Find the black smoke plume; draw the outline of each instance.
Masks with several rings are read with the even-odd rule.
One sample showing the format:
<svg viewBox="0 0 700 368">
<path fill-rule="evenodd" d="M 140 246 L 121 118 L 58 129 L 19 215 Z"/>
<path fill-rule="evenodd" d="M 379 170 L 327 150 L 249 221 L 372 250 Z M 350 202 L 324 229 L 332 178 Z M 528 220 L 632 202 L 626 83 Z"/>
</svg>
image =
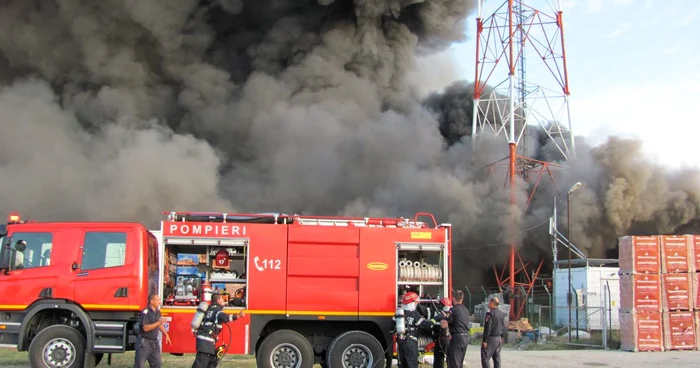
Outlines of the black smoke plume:
<svg viewBox="0 0 700 368">
<path fill-rule="evenodd" d="M 470 90 L 457 85 L 421 101 L 415 76 L 409 79 L 417 55 L 429 55 L 464 40 L 464 20 L 473 13 L 475 0 L 308 0 L 181 0 L 109 0 L 94 2 L 75 0 L 17 0 L 0 2 L 0 187 L 0 210 L 16 210 L 38 220 L 139 220 L 155 228 L 164 210 L 202 211 L 281 212 L 320 215 L 376 215 L 409 216 L 417 211 L 432 211 L 440 221 L 454 224 L 456 283 L 478 285 L 485 266 L 503 261 L 510 239 L 521 245 L 529 259 L 549 253 L 545 225 L 523 232 L 510 230 L 514 213 L 519 229 L 528 229 L 548 219 L 554 189 L 545 185 L 526 212 L 527 184 L 520 181 L 515 210 L 508 205 L 509 195 L 480 168 L 505 154 L 501 141 L 485 145 L 473 155 L 468 136 L 471 122 Z M 613 139 L 601 147 L 588 148 L 580 138 L 579 160 L 559 185 L 580 180 L 587 183 L 578 195 L 573 230 L 577 241 L 592 257 L 614 245 L 616 237 L 624 233 L 669 231 L 698 217 L 698 179 L 687 173 L 667 173 L 643 159 L 638 142 Z M 554 154 L 546 144 L 536 151 L 540 157 Z M 534 132 L 529 139 L 542 143 Z"/>
<path fill-rule="evenodd" d="M 520 251 L 525 260 L 538 261 L 544 256 L 548 262 L 552 259 L 551 240 L 548 234 L 548 219 L 553 213 L 553 202 L 556 195 L 558 210 L 558 228 L 565 236 L 569 234 L 574 244 L 590 258 L 616 258 L 617 238 L 624 235 L 697 234 L 700 229 L 700 171 L 696 168 L 671 170 L 653 162 L 645 155 L 640 141 L 612 136 L 603 144 L 593 147 L 582 137 L 576 137 L 577 158 L 566 165 L 564 170 L 554 170 L 554 180 L 544 177 L 535 191 L 533 199 L 525 214 L 521 228 L 522 246 L 525 250 Z M 425 105 L 436 114 L 440 130 L 448 142 L 461 142 L 471 134 L 473 105 L 473 85 L 460 81 L 449 85 L 443 92 L 430 94 L 425 100 Z M 529 157 L 558 164 L 564 164 L 563 158 L 550 139 L 538 128 L 529 127 L 527 144 Z M 571 230 L 567 229 L 567 191 L 578 180 L 584 185 L 570 196 Z M 532 193 L 534 180 L 520 187 L 527 194 Z M 500 141 L 502 157 L 506 155 L 505 144 Z M 504 169 L 501 169 L 500 180 L 505 178 Z"/>
</svg>

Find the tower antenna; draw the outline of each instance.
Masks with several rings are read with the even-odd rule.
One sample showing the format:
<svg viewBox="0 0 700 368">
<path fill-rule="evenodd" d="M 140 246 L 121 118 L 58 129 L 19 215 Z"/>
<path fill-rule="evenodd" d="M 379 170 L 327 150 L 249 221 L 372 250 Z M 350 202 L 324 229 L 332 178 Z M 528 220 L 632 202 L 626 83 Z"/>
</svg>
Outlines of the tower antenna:
<svg viewBox="0 0 700 368">
<path fill-rule="evenodd" d="M 507 162 L 506 183 L 510 183 L 510 199 L 513 216 L 518 212 L 513 209 L 516 205 L 516 176 L 529 183 L 532 188 L 526 203 L 529 205 L 543 176 L 546 172 L 557 189 L 551 169 L 561 167 L 554 163 L 531 158 L 527 148 L 528 133 L 538 133 L 538 140 L 546 139 L 548 144 L 555 148 L 558 162 L 575 159 L 575 146 L 569 111 L 569 97 L 570 93 L 564 41 L 563 15 L 560 0 L 509 0 L 488 2 L 495 5 L 494 12 L 484 14 L 484 0 L 479 0 L 477 19 L 476 56 L 472 133 L 473 149 L 477 150 L 484 136 L 503 137 L 508 147 L 508 156 L 487 166 L 493 173 L 496 166 Z M 511 320 L 519 319 L 544 261 L 530 274 L 517 249 L 517 240 L 511 236 L 509 257 L 501 272 L 494 268 L 499 287 L 508 286 L 511 293 L 517 290 L 525 292 L 516 304 L 511 297 Z M 526 65 L 526 53 L 533 62 Z M 512 234 L 517 234 L 519 230 L 513 229 Z"/>
</svg>

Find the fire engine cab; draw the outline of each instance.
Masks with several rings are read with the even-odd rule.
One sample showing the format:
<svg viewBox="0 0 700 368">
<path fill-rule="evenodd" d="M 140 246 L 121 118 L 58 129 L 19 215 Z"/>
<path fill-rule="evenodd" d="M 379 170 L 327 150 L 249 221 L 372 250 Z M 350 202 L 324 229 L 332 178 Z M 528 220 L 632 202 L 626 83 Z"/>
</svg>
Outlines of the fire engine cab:
<svg viewBox="0 0 700 368">
<path fill-rule="evenodd" d="M 224 295 L 225 311 L 233 314 L 245 309 L 247 316 L 224 326 L 217 345 L 226 344 L 226 354 L 255 354 L 258 368 L 293 366 L 311 368 L 315 362 L 329 368 L 390 366 L 394 348 L 392 330 L 395 311 L 402 293 L 413 290 L 427 300 L 451 295 L 451 225 L 437 223 L 430 213 L 417 213 L 413 219 L 385 218 L 315 217 L 295 215 L 167 212 L 160 230 L 147 231 L 140 223 L 11 223 L 3 233 L 0 272 L 0 315 L 0 344 L 16 346 L 19 351 L 28 350 L 32 367 L 51 367 L 49 360 L 73 359 L 62 367 L 77 367 L 99 361 L 104 353 L 118 353 L 134 349 L 136 322 L 150 292 L 159 292 L 164 304 L 161 308 L 173 345 L 162 344 L 163 352 L 178 355 L 195 353 L 195 338 L 190 325 L 199 303 L 208 300 L 211 291 Z"/>
<path fill-rule="evenodd" d="M 127 222 L 23 222 L 17 214 L 11 214 L 7 225 L 0 226 L 0 347 L 15 347 L 20 351 L 29 351 L 29 362 L 32 367 L 90 367 L 99 364 L 104 354 L 121 353 L 134 348 L 135 336 L 132 328 L 138 321 L 138 311 L 145 307 L 148 293 L 158 291 L 158 240 L 142 224 Z"/>
</svg>

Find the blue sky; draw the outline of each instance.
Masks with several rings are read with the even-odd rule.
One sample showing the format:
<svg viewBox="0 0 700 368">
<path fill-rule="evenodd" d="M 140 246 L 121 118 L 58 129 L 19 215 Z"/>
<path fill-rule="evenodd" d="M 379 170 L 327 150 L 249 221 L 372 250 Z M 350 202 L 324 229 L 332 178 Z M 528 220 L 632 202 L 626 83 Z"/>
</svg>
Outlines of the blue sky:
<svg viewBox="0 0 700 368">
<path fill-rule="evenodd" d="M 610 134 L 643 139 L 647 153 L 653 159 L 674 166 L 700 166 L 700 143 L 700 116 L 694 109 L 700 107 L 700 30 L 700 1 L 684 0 L 661 1 L 649 0 L 562 0 L 565 38 L 571 91 L 571 119 L 575 134 L 585 136 L 593 143 L 600 143 Z M 436 84 L 458 79 L 474 80 L 475 37 L 475 13 L 469 16 L 466 32 L 469 39 L 464 43 L 455 45 L 446 53 L 431 58 L 452 58 L 453 67 L 438 78 L 433 78 L 431 87 L 440 88 Z M 526 4 L 545 10 L 552 1 L 530 0 Z M 543 68 L 538 65 L 531 67 L 528 58 L 528 80 Z M 503 0 L 486 1 L 485 7 L 501 4 Z"/>
</svg>

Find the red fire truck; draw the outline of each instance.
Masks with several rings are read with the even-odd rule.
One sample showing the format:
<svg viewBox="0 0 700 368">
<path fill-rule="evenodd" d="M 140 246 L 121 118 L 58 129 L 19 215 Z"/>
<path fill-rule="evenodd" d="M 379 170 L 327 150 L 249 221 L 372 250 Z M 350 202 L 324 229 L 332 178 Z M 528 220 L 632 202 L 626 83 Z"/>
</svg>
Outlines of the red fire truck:
<svg viewBox="0 0 700 368">
<path fill-rule="evenodd" d="M 204 297 L 204 290 L 210 288 L 224 295 L 230 313 L 246 310 L 246 317 L 224 327 L 218 343 L 227 345 L 227 354 L 255 354 L 258 367 L 298 366 L 310 368 L 314 362 L 330 368 L 390 365 L 393 350 L 392 321 L 401 294 L 409 289 L 433 298 L 451 295 L 451 228 L 449 224 L 438 224 L 430 213 L 418 213 L 413 219 L 384 218 L 313 217 L 278 214 L 171 213 L 158 231 L 149 231 L 136 223 L 33 223 L 8 225 L 3 244 L 0 284 L 3 290 L 0 302 L 0 344 L 16 346 L 19 351 L 29 350 L 32 366 L 46 366 L 47 356 L 57 361 L 68 355 L 76 364 L 55 365 L 64 367 L 81 366 L 84 351 L 89 363 L 100 360 L 103 353 L 120 353 L 134 348 L 134 326 L 150 292 L 159 292 L 164 302 L 161 312 L 168 322 L 165 327 L 170 333 L 172 345 L 162 344 L 163 352 L 179 355 L 195 352 L 195 339 L 190 327 L 197 305 Z M 424 218 L 431 223 L 418 222 Z"/>
</svg>

